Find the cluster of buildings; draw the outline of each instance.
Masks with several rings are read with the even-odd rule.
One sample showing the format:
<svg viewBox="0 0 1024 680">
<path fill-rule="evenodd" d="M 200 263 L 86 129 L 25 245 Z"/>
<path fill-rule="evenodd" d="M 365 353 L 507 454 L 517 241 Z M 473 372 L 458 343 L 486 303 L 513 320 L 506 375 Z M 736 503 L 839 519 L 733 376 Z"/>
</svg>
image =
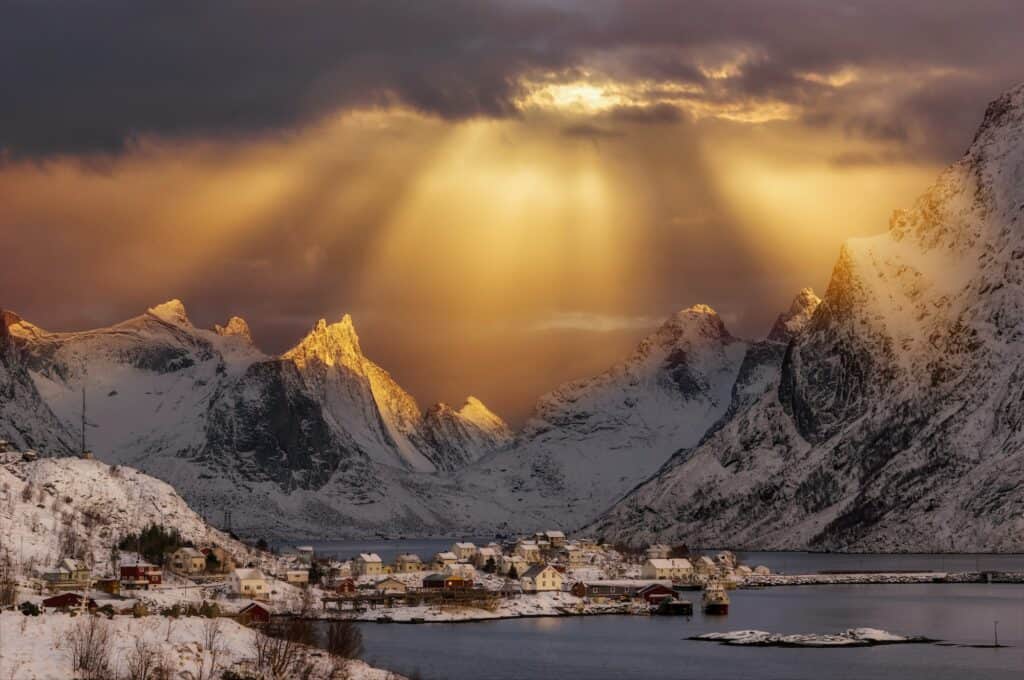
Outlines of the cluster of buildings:
<svg viewBox="0 0 1024 680">
<path fill-rule="evenodd" d="M 63 558 L 53 566 L 36 568 L 36 575 L 43 587 L 51 592 L 74 591 L 92 589 L 115 595 L 124 590 L 148 590 L 164 584 L 165 571 L 192 579 L 203 577 L 217 578 L 235 570 L 234 560 L 230 553 L 219 547 L 213 546 L 206 548 L 182 547 L 167 555 L 162 566 L 151 563 L 136 555 L 119 560 L 116 573 L 96 573 L 81 559 Z"/>
<path fill-rule="evenodd" d="M 752 568 L 746 565 L 740 565 L 732 552 L 726 551 L 718 553 L 714 559 L 704 554 L 692 559 L 680 557 L 670 557 L 672 550 L 668 545 L 656 544 L 649 547 L 646 552 L 647 558 L 641 567 L 640 575 L 642 579 L 670 580 L 674 582 L 698 585 L 712 580 L 727 579 L 734 576 L 745 577 L 753 574 L 766 575 L 770 573 L 768 567 L 760 566 Z"/>
<path fill-rule="evenodd" d="M 486 587 L 510 595 L 526 593 L 559 592 L 566 589 L 568 572 L 573 568 L 593 563 L 610 548 L 587 539 L 569 540 L 562 531 L 548 530 L 502 544 L 494 542 L 479 546 L 469 541 L 460 541 L 426 559 L 411 553 L 400 554 L 388 564 L 377 553 L 363 553 L 346 562 L 335 562 L 330 564 L 323 584 L 325 588 L 340 595 L 352 595 L 367 591 L 379 594 L 402 594 L 415 590 L 467 590 L 482 587 L 481 579 L 487 579 Z"/>
</svg>

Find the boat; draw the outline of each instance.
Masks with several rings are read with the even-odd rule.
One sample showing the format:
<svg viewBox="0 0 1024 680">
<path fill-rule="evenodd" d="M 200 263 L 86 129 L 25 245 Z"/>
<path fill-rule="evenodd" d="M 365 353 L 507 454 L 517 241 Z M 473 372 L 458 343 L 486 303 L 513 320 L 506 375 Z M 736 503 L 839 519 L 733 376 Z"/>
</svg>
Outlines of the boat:
<svg viewBox="0 0 1024 680">
<path fill-rule="evenodd" d="M 377 624 L 393 623 L 394 619 L 391 617 L 386 615 L 382 615 L 375 619 Z"/>
<path fill-rule="evenodd" d="M 703 609 L 705 614 L 712 615 L 723 615 L 728 614 L 730 599 L 725 589 L 721 583 L 716 581 L 706 584 L 703 593 Z"/>
</svg>

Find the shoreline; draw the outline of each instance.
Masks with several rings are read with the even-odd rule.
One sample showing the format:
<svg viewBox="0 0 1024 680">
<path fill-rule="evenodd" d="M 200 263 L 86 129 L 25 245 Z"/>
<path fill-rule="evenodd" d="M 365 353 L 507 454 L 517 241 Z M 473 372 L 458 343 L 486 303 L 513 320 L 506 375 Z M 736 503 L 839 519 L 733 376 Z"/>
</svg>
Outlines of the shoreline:
<svg viewBox="0 0 1024 680">
<path fill-rule="evenodd" d="M 387 624 L 410 625 L 473 623 L 519 619 L 612 616 L 652 616 L 647 608 L 635 602 L 603 605 L 581 604 L 584 609 L 578 610 L 571 605 L 560 605 L 545 611 L 498 611 L 465 609 L 454 612 L 430 612 L 407 607 L 382 608 L 354 616 L 337 615 L 333 613 L 303 617 L 311 621 L 351 620 L 361 624 Z M 1024 572 L 921 572 L 915 573 L 802 574 L 754 577 L 742 584 L 737 584 L 735 590 L 755 590 L 765 588 L 861 585 L 866 586 L 933 585 L 1024 585 Z"/>
</svg>

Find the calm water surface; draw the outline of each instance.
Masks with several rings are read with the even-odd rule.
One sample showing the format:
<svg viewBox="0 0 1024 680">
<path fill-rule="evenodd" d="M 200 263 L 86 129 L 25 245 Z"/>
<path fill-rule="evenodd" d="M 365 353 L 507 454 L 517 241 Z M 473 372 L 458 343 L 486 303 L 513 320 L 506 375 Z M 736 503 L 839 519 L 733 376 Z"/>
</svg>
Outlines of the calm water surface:
<svg viewBox="0 0 1024 680">
<path fill-rule="evenodd" d="M 733 591 L 731 613 L 726 617 L 661 618 L 657 617 L 585 617 L 509 620 L 483 623 L 404 625 L 363 624 L 366 661 L 405 674 L 417 672 L 426 680 L 535 679 L 636 680 L 678 679 L 723 680 L 786 679 L 799 680 L 893 678 L 948 680 L 1024 678 L 1024 585 L 910 585 L 906 586 L 815 586 Z M 775 632 L 839 632 L 849 627 L 870 626 L 906 634 L 923 635 L 961 644 L 990 644 L 996 619 L 1001 642 L 1013 648 L 993 649 L 915 645 L 851 649 L 788 649 L 727 647 L 705 642 L 688 641 L 683 638 L 705 632 L 755 628 Z"/>
</svg>

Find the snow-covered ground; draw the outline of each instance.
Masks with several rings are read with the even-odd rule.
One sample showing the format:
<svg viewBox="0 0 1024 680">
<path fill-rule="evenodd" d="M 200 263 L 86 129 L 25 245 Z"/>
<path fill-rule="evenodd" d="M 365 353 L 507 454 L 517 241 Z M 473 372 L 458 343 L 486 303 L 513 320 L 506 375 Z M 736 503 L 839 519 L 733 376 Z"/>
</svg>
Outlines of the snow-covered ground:
<svg viewBox="0 0 1024 680">
<path fill-rule="evenodd" d="M 112 572 L 111 549 L 126 535 L 137 533 L 152 524 L 176 528 L 184 539 L 199 545 L 217 545 L 228 551 L 239 564 L 266 561 L 270 556 L 254 550 L 209 525 L 166 483 L 125 466 L 111 466 L 97 460 L 85 460 L 69 457 L 20 462 L 20 454 L 0 454 L 10 461 L 0 465 L 0 548 L 17 558 L 12 566 L 24 576 L 35 566 L 52 566 L 73 541 L 83 546 L 87 562 L 99 573 Z"/>
<path fill-rule="evenodd" d="M 142 618 L 119 616 L 109 620 L 103 617 L 73 617 L 67 614 L 46 614 L 34 617 L 14 612 L 1 612 L 0 617 L 0 676 L 5 680 L 66 680 L 75 677 L 70 641 L 76 628 L 94 618 L 101 629 L 107 630 L 111 641 L 111 678 L 127 677 L 129 666 L 143 648 L 151 651 L 157 661 L 172 671 L 172 678 L 219 678 L 222 671 L 251 662 L 255 657 L 255 631 L 229 619 L 207 619 L 199 617 L 172 618 L 151 616 Z M 398 676 L 369 666 L 361 661 L 348 661 L 344 677 L 350 680 L 395 680 Z M 320 669 L 316 677 L 329 678 L 330 661 L 324 653 L 309 648 L 308 653 Z M 216 635 L 209 634 L 213 625 L 219 627 Z M 219 670 L 211 673 L 212 666 Z"/>
<path fill-rule="evenodd" d="M 894 644 L 910 644 L 929 643 L 935 641 L 919 636 L 904 636 L 873 628 L 853 628 L 837 634 L 777 634 L 755 630 L 745 630 L 716 633 L 708 633 L 691 637 L 690 640 L 717 642 L 728 645 L 739 646 L 812 647 L 828 648 L 833 647 L 857 647 Z"/>
</svg>

